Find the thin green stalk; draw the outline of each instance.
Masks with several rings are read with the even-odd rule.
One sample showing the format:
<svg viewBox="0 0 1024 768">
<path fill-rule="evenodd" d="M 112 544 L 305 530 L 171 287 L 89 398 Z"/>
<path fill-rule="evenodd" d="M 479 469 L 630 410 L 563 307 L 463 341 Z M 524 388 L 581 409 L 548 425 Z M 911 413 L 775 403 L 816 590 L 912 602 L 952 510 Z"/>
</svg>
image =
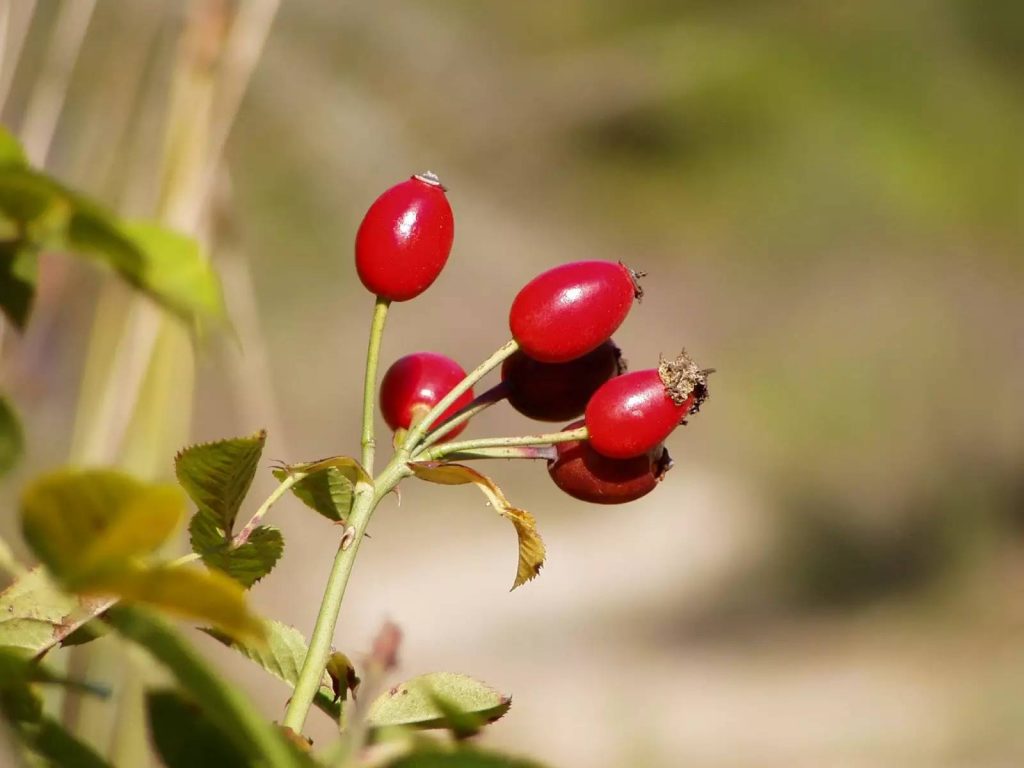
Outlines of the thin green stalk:
<svg viewBox="0 0 1024 768">
<path fill-rule="evenodd" d="M 454 428 L 468 421 L 475 416 L 508 396 L 508 389 L 504 382 L 500 382 L 479 396 L 433 429 L 422 442 L 422 447 L 429 447 L 440 440 Z"/>
<path fill-rule="evenodd" d="M 278 486 L 264 501 L 245 525 L 232 540 L 232 547 L 236 548 L 247 542 L 254 529 L 258 526 L 273 504 L 278 500 L 297 483 L 307 476 L 303 473 L 295 473 L 289 475 L 282 480 Z"/>
<path fill-rule="evenodd" d="M 480 438 L 443 444 L 432 448 L 423 449 L 416 453 L 413 458 L 417 461 L 430 461 L 439 459 L 451 454 L 481 449 L 521 446 L 544 445 L 587 439 L 588 435 L 586 426 L 571 430 L 553 433 L 512 437 Z"/>
<path fill-rule="evenodd" d="M 331 569 L 306 656 L 292 697 L 287 707 L 283 724 L 297 732 L 301 732 L 327 663 L 342 601 L 360 544 L 372 514 L 380 499 L 398 483 L 407 471 L 404 464 L 395 457 L 377 480 L 371 483 L 356 484 L 355 496 L 347 527 Z M 374 407 L 380 346 L 390 301 L 378 295 L 375 303 L 368 344 L 364 383 L 361 445 L 362 451 L 361 457 L 363 468 L 372 475 L 375 450 L 374 425 Z"/>
<path fill-rule="evenodd" d="M 349 527 L 334 560 L 322 602 L 301 671 L 282 723 L 296 732 L 301 732 L 327 663 L 344 595 L 360 544 L 374 510 L 384 495 L 391 491 L 408 472 L 404 464 L 396 456 L 372 485 L 364 484 L 358 487 L 355 501 L 349 517 Z"/>
<path fill-rule="evenodd" d="M 426 416 L 411 429 L 400 452 L 400 456 L 407 459 L 436 420 L 465 392 L 492 370 L 517 351 L 519 347 L 518 343 L 513 339 L 504 344 L 482 363 L 472 371 L 429 411 Z"/>
<path fill-rule="evenodd" d="M 361 445 L 362 449 L 361 464 L 368 474 L 372 476 L 375 450 L 374 423 L 374 405 L 376 393 L 376 377 L 378 365 L 380 345 L 389 306 L 390 300 L 378 296 L 375 303 L 367 351 L 364 384 Z"/>
<path fill-rule="evenodd" d="M 502 459 L 552 460 L 556 458 L 556 450 L 550 445 L 542 446 L 512 446 L 481 448 L 464 450 L 445 454 L 446 460 Z"/>
</svg>

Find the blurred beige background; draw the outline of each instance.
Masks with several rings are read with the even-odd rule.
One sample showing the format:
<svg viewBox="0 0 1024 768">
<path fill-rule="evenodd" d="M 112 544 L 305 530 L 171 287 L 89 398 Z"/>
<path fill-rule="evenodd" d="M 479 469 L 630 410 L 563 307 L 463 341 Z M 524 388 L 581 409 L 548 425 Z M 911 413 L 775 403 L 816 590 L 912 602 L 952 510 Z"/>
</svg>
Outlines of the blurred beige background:
<svg viewBox="0 0 1024 768">
<path fill-rule="evenodd" d="M 421 299 L 393 307 L 383 348 L 383 364 L 417 348 L 447 353 L 470 368 L 507 338 L 506 309 L 521 284 L 550 265 L 582 258 L 619 259 L 648 272 L 647 295 L 615 337 L 635 368 L 686 346 L 701 364 L 716 367 L 710 402 L 670 443 L 677 466 L 657 493 L 627 507 L 592 508 L 557 493 L 541 467 L 494 463 L 486 468 L 515 502 L 536 514 L 550 557 L 539 579 L 510 594 L 515 535 L 472 491 L 405 484 L 400 505 L 388 500 L 375 518 L 343 608 L 337 644 L 358 656 L 385 618 L 403 627 L 402 675 L 444 668 L 473 674 L 514 695 L 513 708 L 484 740 L 567 768 L 1016 766 L 1024 763 L 1024 258 L 1024 6 L 1016 0 L 693 2 L 657 0 L 339 3 L 303 0 L 281 4 L 227 144 L 214 248 L 243 344 L 217 343 L 200 354 L 192 435 L 207 440 L 270 427 L 267 462 L 357 452 L 360 374 L 371 305 L 351 264 L 353 232 L 370 201 L 385 187 L 428 167 L 444 179 L 456 217 L 456 244 L 445 273 Z M 160 110 L 185 4 L 99 0 L 90 14 L 46 160 L 52 172 L 132 214 L 152 214 L 152 200 L 133 182 L 159 143 Z M 3 530 L 15 537 L 13 493 L 31 472 L 66 461 L 83 357 L 100 278 L 48 260 L 41 307 L 26 337 L 4 341 L 5 382 L 25 416 L 31 455 L 5 486 Z M 310 632 L 337 537 L 324 521 L 290 499 L 272 512 L 287 541 L 283 562 L 252 595 L 259 610 Z M 39 0 L 2 116 L 22 136 L 39 129 L 26 121 L 62 3 Z M 263 673 L 220 655 L 272 717 L 280 717 L 287 692 Z M 491 409 L 469 434 L 523 433 L 532 427 L 504 409 Z M 330 725 L 318 715 L 313 736 L 327 740 Z M 272 488 L 268 471 L 252 496 Z"/>
</svg>

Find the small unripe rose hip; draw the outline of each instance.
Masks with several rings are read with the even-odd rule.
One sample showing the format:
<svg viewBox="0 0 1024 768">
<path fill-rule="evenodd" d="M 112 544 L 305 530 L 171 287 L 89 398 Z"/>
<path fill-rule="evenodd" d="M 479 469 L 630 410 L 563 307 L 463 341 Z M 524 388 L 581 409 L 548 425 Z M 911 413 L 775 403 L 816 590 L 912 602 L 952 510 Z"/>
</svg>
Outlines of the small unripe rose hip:
<svg viewBox="0 0 1024 768">
<path fill-rule="evenodd" d="M 695 413 L 707 396 L 707 377 L 711 370 L 701 370 L 684 352 L 673 361 L 662 361 L 659 368 L 633 372 L 611 379 L 599 388 L 586 407 L 585 421 L 593 449 L 606 457 L 623 459 L 642 455 L 666 439 L 681 421 L 690 413 Z"/>
<path fill-rule="evenodd" d="M 581 261 L 558 266 L 537 276 L 522 288 L 512 303 L 509 319 L 512 334 L 524 353 L 538 361 L 552 363 L 566 362 L 586 354 L 611 337 L 627 315 L 635 299 L 643 295 L 637 280 L 638 275 L 620 263 L 604 261 Z"/>
<path fill-rule="evenodd" d="M 582 357 L 563 363 L 542 363 L 519 351 L 506 360 L 502 367 L 502 380 L 506 388 L 508 401 L 515 410 L 529 418 L 541 421 L 564 421 L 581 416 L 591 396 L 605 381 L 624 372 L 625 366 L 619 348 L 609 339 Z"/>
<path fill-rule="evenodd" d="M 583 501 L 599 504 L 620 504 L 636 500 L 651 492 L 660 482 L 672 466 L 672 462 L 665 447 L 659 444 L 642 455 L 624 459 L 615 459 L 602 456 L 586 440 L 556 444 L 557 458 L 548 463 L 549 474 L 557 486 L 569 495 Z M 582 420 L 566 426 L 566 431 L 583 425 Z"/>
<path fill-rule="evenodd" d="M 392 301 L 405 301 L 416 297 L 430 286 L 442 271 L 451 250 L 454 234 L 453 214 L 440 181 L 430 172 L 411 178 L 392 187 L 379 196 L 364 216 L 356 236 L 355 251 L 357 272 L 365 287 L 373 293 Z"/>
<path fill-rule="evenodd" d="M 392 430 L 409 429 L 413 422 L 445 397 L 465 376 L 465 372 L 457 362 L 441 354 L 419 352 L 402 357 L 390 366 L 382 379 L 380 391 L 380 403 L 382 416 Z M 472 401 L 474 396 L 471 389 L 459 397 L 438 419 L 438 423 L 454 413 Z M 445 439 L 452 439 L 466 427 L 464 423 L 453 428 L 445 434 Z"/>
</svg>

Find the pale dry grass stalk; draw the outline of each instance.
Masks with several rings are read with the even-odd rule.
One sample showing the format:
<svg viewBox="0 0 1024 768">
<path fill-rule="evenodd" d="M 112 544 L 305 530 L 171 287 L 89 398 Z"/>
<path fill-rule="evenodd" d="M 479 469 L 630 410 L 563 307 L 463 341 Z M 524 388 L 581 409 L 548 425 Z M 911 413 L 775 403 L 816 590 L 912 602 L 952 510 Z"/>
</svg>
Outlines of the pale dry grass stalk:
<svg viewBox="0 0 1024 768">
<path fill-rule="evenodd" d="M 60 117 L 66 100 L 69 83 L 96 5 L 96 0 L 66 0 L 61 5 L 52 29 L 43 66 L 33 87 L 25 112 L 21 130 L 21 136 L 27 155 L 33 164 L 45 166 Z"/>
<path fill-rule="evenodd" d="M 25 0 L 16 4 L 8 0 L 3 5 L 3 32 L 0 50 L 0 113 L 2 113 L 13 84 L 14 78 L 36 9 L 36 0 Z"/>
</svg>

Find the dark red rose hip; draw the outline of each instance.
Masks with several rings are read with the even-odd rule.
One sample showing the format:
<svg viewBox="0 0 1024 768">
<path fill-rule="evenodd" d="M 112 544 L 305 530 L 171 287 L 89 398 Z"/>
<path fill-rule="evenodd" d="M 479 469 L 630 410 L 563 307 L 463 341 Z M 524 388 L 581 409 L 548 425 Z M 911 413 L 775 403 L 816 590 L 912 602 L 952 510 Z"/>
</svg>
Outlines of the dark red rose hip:
<svg viewBox="0 0 1024 768">
<path fill-rule="evenodd" d="M 507 399 L 514 409 L 531 419 L 556 422 L 564 421 L 581 416 L 591 396 L 605 381 L 624 372 L 625 368 L 619 348 L 610 338 L 595 349 L 583 356 L 565 363 L 542 363 L 519 351 L 506 360 L 502 367 L 502 379 L 507 391 Z"/>
<path fill-rule="evenodd" d="M 587 440 L 556 444 L 557 458 L 548 463 L 549 474 L 556 485 L 570 496 L 586 502 L 601 504 L 620 504 L 636 500 L 651 492 L 660 482 L 673 464 L 667 451 L 661 443 L 642 455 L 626 459 L 614 459 L 603 456 L 594 450 Z M 564 427 L 568 430 L 583 425 L 582 420 Z"/>
<path fill-rule="evenodd" d="M 593 449 L 610 458 L 628 458 L 644 454 L 666 439 L 687 415 L 696 411 L 707 396 L 707 377 L 710 371 L 700 369 L 684 352 L 673 361 L 663 361 L 658 368 L 633 372 L 611 379 L 599 388 L 586 407 L 585 420 Z"/>
<path fill-rule="evenodd" d="M 465 372 L 457 362 L 443 355 L 426 352 L 419 352 L 402 357 L 390 366 L 381 381 L 380 396 L 381 413 L 391 430 L 408 429 L 419 413 L 424 413 L 435 405 L 465 377 Z M 472 401 L 474 396 L 471 389 L 459 397 L 439 418 L 439 423 Z M 445 436 L 446 440 L 453 438 L 466 427 L 465 423 L 451 429 Z"/>
<path fill-rule="evenodd" d="M 445 266 L 453 243 L 454 225 L 452 211 L 446 197 L 444 188 L 432 173 L 415 176 L 387 190 L 370 206 L 357 232 L 355 248 L 357 272 L 365 287 L 373 293 L 393 301 L 405 301 L 416 297 L 432 284 Z"/>
<path fill-rule="evenodd" d="M 570 361 L 589 352 L 611 337 L 626 317 L 635 299 L 641 295 L 636 274 L 620 263 L 603 261 L 581 261 L 562 265 L 542 273 L 525 285 L 514 299 L 509 316 L 510 327 L 513 337 L 528 356 L 541 362 L 558 363 Z"/>
</svg>

